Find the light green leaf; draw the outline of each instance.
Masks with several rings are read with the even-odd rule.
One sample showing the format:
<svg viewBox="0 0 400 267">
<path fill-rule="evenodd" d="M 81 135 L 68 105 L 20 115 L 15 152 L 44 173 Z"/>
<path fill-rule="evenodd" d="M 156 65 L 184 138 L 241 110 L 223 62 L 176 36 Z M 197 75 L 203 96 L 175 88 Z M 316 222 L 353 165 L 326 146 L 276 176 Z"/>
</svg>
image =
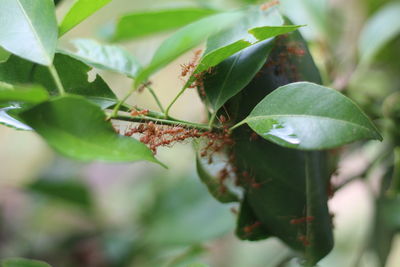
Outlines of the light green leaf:
<svg viewBox="0 0 400 267">
<path fill-rule="evenodd" d="M 165 31 L 172 30 L 213 14 L 217 12 L 213 10 L 198 8 L 181 8 L 177 9 L 157 10 L 152 11 L 127 14 L 119 18 L 117 22 L 111 26 L 113 30 L 105 36 L 108 40 L 114 41 L 118 41 L 132 39 L 142 37 L 147 35 L 159 33 Z"/>
<path fill-rule="evenodd" d="M 97 11 L 110 2 L 112 0 L 76 0 L 72 6 L 63 19 L 59 26 L 59 35 L 61 36 L 63 35 L 77 25 Z"/>
<path fill-rule="evenodd" d="M 108 70 L 124 74 L 130 77 L 134 78 L 141 67 L 137 60 L 127 51 L 123 48 L 118 46 L 112 45 L 104 45 L 97 42 L 93 40 L 85 39 L 77 39 L 71 42 L 76 46 L 77 50 L 76 52 L 71 52 L 64 50 L 60 50 L 61 53 L 68 55 L 76 59 L 84 62 L 88 65 L 100 69 Z"/>
<path fill-rule="evenodd" d="M 266 97 L 256 106 L 248 117 L 244 120 L 253 130 L 266 139 L 285 147 L 294 148 L 305 150 L 316 150 L 334 148 L 355 141 L 362 139 L 375 139 L 382 140 L 382 138 L 373 124 L 357 105 L 348 98 L 336 91 L 319 85 L 307 82 L 297 82 L 280 87 Z"/>
<path fill-rule="evenodd" d="M 0 63 L 6 62 L 10 56 L 11 54 L 11 53 L 5 50 L 0 46 Z"/>
<path fill-rule="evenodd" d="M 14 86 L 1 82 L 0 83 L 0 103 L 9 102 L 14 102 L 35 103 L 39 103 L 47 100 L 49 96 L 47 91 L 43 88 L 38 86 Z"/>
<path fill-rule="evenodd" d="M 39 1 L 25 0 L 1 0 L 0 16 L 1 20 L 0 27 L 0 45 L 6 50 L 30 61 L 49 66 L 52 62 L 57 42 L 57 24 L 55 15 L 54 4 L 53 0 L 43 0 Z"/>
<path fill-rule="evenodd" d="M 63 155 L 79 160 L 86 161 L 97 160 L 113 162 L 125 162 L 143 160 L 159 163 L 154 157 L 151 151 L 142 143 L 134 139 L 116 134 L 110 122 L 106 121 L 104 112 L 97 106 L 79 96 L 66 96 L 56 98 L 50 101 L 38 105 L 20 114 L 21 118 L 48 142 L 48 144 Z"/>
<path fill-rule="evenodd" d="M 390 2 L 383 7 L 375 14 L 368 20 L 361 33 L 358 46 L 361 59 L 362 62 L 367 63 L 372 60 L 375 55 L 390 41 L 400 33 L 400 21 L 399 17 L 400 11 L 400 2 Z"/>
<path fill-rule="evenodd" d="M 135 86 L 139 85 L 144 81 L 152 74 L 164 66 L 168 64 L 184 53 L 198 45 L 208 37 L 235 23 L 244 13 L 237 11 L 235 12 L 229 12 L 213 15 L 202 19 L 186 26 L 178 31 L 168 39 L 164 41 L 154 55 L 152 60 L 148 66 L 139 73 L 137 78 L 135 81 Z"/>
<path fill-rule="evenodd" d="M 20 258 L 10 258 L 1 261 L 0 264 L 1 267 L 51 267 L 50 265 L 44 262 L 35 260 L 31 260 Z"/>
</svg>

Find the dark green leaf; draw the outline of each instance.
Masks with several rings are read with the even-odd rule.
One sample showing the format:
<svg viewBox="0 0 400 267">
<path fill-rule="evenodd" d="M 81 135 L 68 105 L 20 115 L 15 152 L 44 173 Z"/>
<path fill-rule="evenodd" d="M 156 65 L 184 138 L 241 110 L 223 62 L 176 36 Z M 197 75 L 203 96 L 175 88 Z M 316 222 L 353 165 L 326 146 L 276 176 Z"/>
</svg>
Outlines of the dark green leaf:
<svg viewBox="0 0 400 267">
<path fill-rule="evenodd" d="M 196 164 L 197 172 L 199 176 L 201 181 L 206 185 L 208 190 L 212 196 L 222 203 L 238 202 L 239 200 L 237 196 L 231 192 L 226 187 L 221 185 L 218 178 L 211 175 L 208 171 L 199 157 L 198 155 L 196 158 Z"/>
<path fill-rule="evenodd" d="M 185 25 L 217 12 L 213 10 L 197 8 L 180 8 L 178 9 L 159 10 L 144 12 L 127 14 L 118 19 L 117 23 L 111 27 L 113 27 L 113 31 L 107 34 L 107 39 L 114 41 L 118 41 L 132 39 L 144 36 L 174 29 Z"/>
<path fill-rule="evenodd" d="M 216 111 L 225 104 L 224 103 L 243 89 L 252 79 L 265 63 L 266 59 L 272 48 L 273 44 L 273 40 L 266 40 L 243 50 L 225 60 L 214 68 L 204 81 L 204 88 L 210 108 L 215 111 Z"/>
<path fill-rule="evenodd" d="M 53 200 L 59 200 L 75 205 L 80 206 L 86 209 L 90 209 L 92 206 L 92 201 L 90 193 L 87 186 L 81 182 L 73 180 L 64 180 L 44 179 L 40 179 L 27 186 L 27 189 L 35 193 L 49 198 Z"/>
<path fill-rule="evenodd" d="M 211 70 L 211 74 L 206 79 L 205 87 L 208 103 L 214 111 L 218 110 L 228 99 L 235 95 L 247 85 L 264 64 L 272 48 L 272 40 L 263 41 L 275 36 L 293 31 L 299 27 L 294 25 L 282 26 L 283 20 L 277 9 L 273 9 L 266 11 L 262 11 L 258 8 L 254 9 L 250 8 L 247 12 L 245 17 L 241 19 L 240 23 L 228 30 L 210 38 L 207 43 L 207 50 L 194 73 L 205 71 L 221 62 L 218 66 Z"/>
<path fill-rule="evenodd" d="M 6 62 L 9 58 L 11 54 L 10 52 L 9 54 L 9 52 L 5 50 L 0 46 L 0 63 Z"/>
<path fill-rule="evenodd" d="M 47 141 L 49 145 L 64 155 L 75 159 L 84 161 L 97 160 L 115 162 L 123 162 L 143 160 L 159 163 L 154 157 L 151 151 L 142 143 L 132 138 L 117 135 L 110 122 L 105 121 L 105 115 L 99 107 L 91 103 L 79 96 L 64 96 L 38 105 L 24 112 L 20 115 L 23 120 Z"/>
<path fill-rule="evenodd" d="M 0 15 L 1 20 L 0 29 L 0 45 L 5 49 L 10 52 L 28 60 L 44 65 L 49 65 L 52 63 L 57 41 L 57 25 L 54 7 L 54 2 L 50 0 L 33 1 L 29 0 L 3 0 L 1 4 Z"/>
<path fill-rule="evenodd" d="M 86 39 L 77 39 L 73 41 L 73 43 L 77 49 L 77 52 L 73 52 L 62 50 L 60 52 L 70 56 L 87 64 L 93 67 L 100 69 L 108 70 L 124 74 L 130 77 L 135 77 L 137 73 L 141 67 L 137 60 L 127 51 L 123 48 L 118 46 L 112 45 L 104 45 L 92 40 Z"/>
<path fill-rule="evenodd" d="M 34 86 L 28 87 L 26 86 L 22 87 L 18 86 L 14 86 L 0 82 L 0 103 L 14 102 L 35 103 L 39 103 L 47 100 L 49 96 L 46 90 L 38 86 Z"/>
<path fill-rule="evenodd" d="M 20 258 L 10 258 L 1 261 L 0 264 L 1 267 L 51 267 L 50 265 L 44 262 L 35 260 L 31 260 Z"/>
<path fill-rule="evenodd" d="M 306 242 L 307 231 L 305 218 L 307 214 L 307 200 L 305 176 L 305 152 L 281 147 L 257 136 L 247 125 L 236 129 L 231 133 L 235 143 L 229 152 L 233 164 L 236 168 L 237 182 L 244 188 L 246 201 L 242 203 L 242 213 L 239 219 L 237 232 L 240 238 L 249 238 L 259 239 L 270 236 L 276 236 L 291 248 L 306 256 Z M 261 70 L 243 90 L 228 101 L 220 112 L 229 115 L 231 125 L 243 120 L 264 97 L 280 86 L 300 79 L 318 83 L 322 81 L 305 43 L 298 31 L 276 38 L 273 49 L 266 63 Z M 319 223 L 314 227 L 321 227 L 322 231 L 314 231 L 322 235 L 315 239 L 321 241 L 321 251 L 315 251 L 314 254 L 322 256 L 327 253 L 326 247 L 331 245 L 332 235 L 331 224 L 326 205 L 327 191 L 318 201 L 320 210 L 314 220 Z M 321 169 L 321 180 L 317 188 L 327 188 L 330 173 L 325 169 Z M 325 153 L 317 152 L 322 162 L 327 161 Z M 301 49 L 301 53 L 291 53 L 294 44 L 296 48 Z M 244 226 L 248 228 L 245 235 Z M 320 166 L 325 168 L 326 164 Z"/>
<path fill-rule="evenodd" d="M 319 85 L 307 82 L 299 82 L 283 86 L 277 89 L 262 100 L 245 120 L 253 130 L 266 139 L 283 146 L 306 150 L 317 150 L 337 147 L 361 139 L 375 139 L 382 140 L 382 138 L 373 124 L 355 103 L 348 98 L 336 91 Z"/>
<path fill-rule="evenodd" d="M 144 81 L 152 74 L 161 68 L 174 60 L 179 56 L 203 42 L 207 37 L 212 35 L 231 25 L 241 17 L 244 13 L 238 12 L 229 12 L 213 15 L 202 19 L 186 26 L 178 31 L 173 35 L 162 43 L 158 50 L 155 53 L 152 60 L 148 66 L 139 73 L 137 78 L 135 81 L 135 86 L 139 85 Z"/>
<path fill-rule="evenodd" d="M 9 59 L 5 62 L 0 64 L 0 81 L 2 81 L 11 84 L 17 84 L 32 83 L 32 75 L 34 64 L 33 63 L 18 57 L 12 54 Z"/>
<path fill-rule="evenodd" d="M 59 35 L 61 36 L 63 35 L 77 25 L 107 4 L 112 0 L 76 0 L 70 9 L 64 17 L 59 26 Z"/>
<path fill-rule="evenodd" d="M 368 20 L 361 33 L 358 46 L 360 55 L 362 61 L 367 63 L 372 60 L 377 53 L 381 49 L 390 41 L 400 33 L 400 21 L 398 17 L 400 13 L 400 2 L 390 2 L 380 9 L 373 17 Z"/>
<path fill-rule="evenodd" d="M 86 96 L 101 97 L 115 99 L 115 95 L 101 77 L 97 75 L 92 83 L 87 80 L 89 79 L 88 72 L 92 69 L 90 67 L 80 61 L 73 58 L 67 55 L 61 54 L 56 54 L 54 61 L 54 65 L 60 76 L 61 81 L 65 89 L 68 93 Z M 57 90 L 53 79 L 48 69 L 39 66 L 35 68 L 33 76 L 33 81 L 39 83 L 45 87 L 51 92 L 55 94 Z"/>
</svg>

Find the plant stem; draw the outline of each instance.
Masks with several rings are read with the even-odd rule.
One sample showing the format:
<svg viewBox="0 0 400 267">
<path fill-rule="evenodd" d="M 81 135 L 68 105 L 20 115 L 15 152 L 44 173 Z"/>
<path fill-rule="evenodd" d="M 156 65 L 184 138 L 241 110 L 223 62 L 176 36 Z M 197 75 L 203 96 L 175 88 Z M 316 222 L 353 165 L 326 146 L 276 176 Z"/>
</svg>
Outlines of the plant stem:
<svg viewBox="0 0 400 267">
<path fill-rule="evenodd" d="M 313 168 L 312 157 L 312 152 L 305 152 L 305 162 L 306 194 L 306 216 L 313 216 L 311 208 L 313 204 L 311 196 L 312 192 Z M 310 262 L 312 250 L 310 249 L 312 244 L 308 246 L 306 246 L 305 254 L 307 262 L 305 266 L 315 266 Z M 306 238 L 308 242 L 312 242 L 312 233 L 311 224 L 307 222 L 306 227 Z"/>
<path fill-rule="evenodd" d="M 55 83 L 60 95 L 64 95 L 65 94 L 65 90 L 62 84 L 59 76 L 56 69 L 52 63 L 48 68 L 52 77 L 53 77 Z"/>
<path fill-rule="evenodd" d="M 244 121 L 243 119 L 242 121 L 238 123 L 230 128 L 229 127 L 229 132 L 230 132 L 242 125 L 246 123 L 245 119 Z"/>
<path fill-rule="evenodd" d="M 153 97 L 157 104 L 161 112 L 164 113 L 165 111 L 158 97 L 154 91 L 150 86 L 145 86 Z"/>
<path fill-rule="evenodd" d="M 143 123 L 144 122 L 152 122 L 159 123 L 164 125 L 179 126 L 186 128 L 193 129 L 197 129 L 203 131 L 208 131 L 212 129 L 207 125 L 178 120 L 175 120 L 163 119 L 145 116 L 137 117 L 135 117 L 127 115 L 117 115 L 112 117 L 113 119 L 127 121 Z"/>
<path fill-rule="evenodd" d="M 178 99 L 184 92 L 187 89 L 188 85 L 189 84 L 185 84 L 185 85 L 179 92 L 172 101 L 167 107 L 164 114 L 165 114 L 166 119 L 167 118 L 169 117 L 169 112 L 171 108 L 175 103 Z"/>
<path fill-rule="evenodd" d="M 213 124 L 217 114 L 216 110 L 215 112 L 213 112 L 210 118 L 209 123 L 208 122 L 209 127 L 212 127 Z"/>
<path fill-rule="evenodd" d="M 118 114 L 118 112 L 121 106 L 131 95 L 137 88 L 136 87 L 132 87 L 128 92 L 115 106 L 112 112 L 107 116 L 107 120 L 108 120 L 117 116 Z"/>
</svg>

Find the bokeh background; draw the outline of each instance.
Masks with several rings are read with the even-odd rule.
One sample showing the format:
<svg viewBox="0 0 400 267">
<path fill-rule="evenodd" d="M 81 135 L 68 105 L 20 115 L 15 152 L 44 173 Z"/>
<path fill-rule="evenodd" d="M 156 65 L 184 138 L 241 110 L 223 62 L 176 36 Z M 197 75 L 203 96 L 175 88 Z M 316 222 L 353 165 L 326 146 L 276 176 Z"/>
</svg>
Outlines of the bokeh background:
<svg viewBox="0 0 400 267">
<path fill-rule="evenodd" d="M 296 259 L 285 262 L 290 253 L 283 243 L 273 238 L 257 242 L 240 241 L 233 235 L 236 217 L 234 205 L 223 205 L 214 200 L 199 180 L 195 171 L 195 156 L 190 143 L 159 149 L 157 157 L 170 167 L 166 170 L 154 164 L 142 162 L 129 164 L 81 163 L 62 157 L 51 150 L 37 134 L 27 131 L 17 131 L 0 125 L 0 258 L 19 256 L 44 260 L 54 266 L 145 266 L 186 266 L 191 263 L 203 263 L 218 267 L 240 267 L 299 266 Z M 400 60 L 399 53 L 400 35 L 390 42 L 371 64 L 359 68 L 358 40 L 360 33 L 369 17 L 392 0 L 281 0 L 281 8 L 295 23 L 307 25 L 302 32 L 310 43 L 311 50 L 327 84 L 344 91 L 360 104 L 379 125 L 383 99 L 392 92 L 399 89 Z M 329 203 L 330 209 L 334 214 L 335 248 L 318 266 L 379 266 L 374 255 L 365 251 L 370 239 L 374 213 L 374 195 L 384 170 L 378 167 L 369 172 L 368 179 L 353 181 L 336 193 Z M 138 0 L 113 0 L 111 3 L 60 39 L 60 46 L 70 47 L 70 40 L 83 37 L 101 40 L 102 29 L 121 14 L 136 11 L 174 6 L 205 6 L 224 9 L 233 8 L 258 1 L 200 0 L 196 1 Z M 355 177 L 362 172 L 379 151 L 381 144 L 370 142 L 361 147 L 360 143 L 346 148 L 333 182 L 339 184 L 350 177 Z M 164 104 L 168 104 L 184 84 L 179 78 L 180 66 L 192 57 L 191 51 L 154 76 L 153 87 Z M 201 123 L 205 118 L 205 110 L 194 90 L 188 90 L 172 110 L 172 116 Z M 123 43 L 142 63 L 148 62 L 156 48 L 170 33 Z M 118 96 L 122 96 L 131 86 L 132 81 L 124 76 L 98 71 Z M 144 92 L 132 96 L 128 101 L 141 107 L 157 108 L 150 95 Z M 395 238 L 387 266 L 392 267 L 400 266 L 400 238 Z M 73 1 L 64 0 L 58 8 L 58 18 L 62 17 Z"/>
</svg>

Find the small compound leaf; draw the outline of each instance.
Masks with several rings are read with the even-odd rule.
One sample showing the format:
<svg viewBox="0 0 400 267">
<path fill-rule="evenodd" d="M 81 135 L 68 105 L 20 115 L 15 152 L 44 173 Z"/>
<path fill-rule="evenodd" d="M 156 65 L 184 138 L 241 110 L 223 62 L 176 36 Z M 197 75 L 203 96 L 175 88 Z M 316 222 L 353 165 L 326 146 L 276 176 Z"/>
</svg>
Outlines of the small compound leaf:
<svg viewBox="0 0 400 267">
<path fill-rule="evenodd" d="M 6 62 L 9 58 L 11 54 L 11 53 L 5 50 L 0 46 L 0 63 Z"/>
<path fill-rule="evenodd" d="M 12 102 L 35 103 L 39 103 L 45 101 L 49 98 L 48 92 L 43 88 L 39 86 L 14 86 L 1 82 L 0 83 L 0 104 Z"/>
<path fill-rule="evenodd" d="M 77 50 L 76 52 L 72 52 L 64 50 L 60 50 L 61 53 L 68 55 L 87 64 L 88 65 L 100 69 L 112 71 L 124 74 L 132 78 L 136 76 L 141 67 L 138 61 L 127 51 L 123 48 L 115 45 L 104 45 L 97 42 L 93 40 L 85 39 L 77 39 L 71 42 L 76 46 Z"/>
<path fill-rule="evenodd" d="M 239 201 L 238 197 L 234 194 L 227 188 L 225 186 L 221 185 L 219 179 L 210 174 L 206 168 L 198 155 L 197 154 L 196 160 L 196 164 L 197 172 L 199 176 L 201 181 L 206 185 L 208 190 L 212 196 L 220 202 L 223 203 L 237 202 Z"/>
<path fill-rule="evenodd" d="M 348 98 L 335 90 L 312 83 L 306 82 L 297 82 L 280 87 L 266 97 L 255 107 L 251 113 L 245 120 L 253 130 L 266 139 L 282 146 L 304 150 L 317 150 L 333 148 L 355 141 L 363 139 L 375 139 L 382 140 L 382 138 L 373 124 L 357 105 Z"/>
<path fill-rule="evenodd" d="M 144 81 L 152 74 L 164 66 L 168 64 L 184 53 L 198 45 L 202 42 L 206 40 L 207 37 L 217 33 L 223 29 L 228 27 L 237 21 L 243 14 L 242 12 L 237 11 L 233 12 L 221 13 L 207 17 L 192 23 L 182 28 L 169 38 L 163 42 L 156 52 L 150 64 L 140 72 L 135 82 L 135 86 L 139 85 Z"/>
<path fill-rule="evenodd" d="M 2 0 L 1 4 L 0 15 L 1 20 L 0 29 L 0 45 L 6 50 L 14 54 L 33 62 L 44 65 L 48 65 L 52 64 L 57 42 L 57 24 L 55 14 L 54 2 L 50 0 L 33 1 L 29 0 Z"/>
<path fill-rule="evenodd" d="M 117 98 L 102 78 L 97 74 L 93 82 L 88 81 L 89 78 L 88 73 L 92 68 L 68 55 L 57 53 L 54 60 L 54 65 L 60 76 L 61 81 L 67 93 L 68 93 L 86 96 L 101 97 L 115 99 Z M 33 76 L 33 81 L 42 85 L 52 93 L 56 94 L 56 86 L 48 69 L 44 67 L 39 66 L 35 68 Z"/>
<path fill-rule="evenodd" d="M 10 258 L 8 259 L 7 259 L 0 261 L 0 266 L 3 267 L 51 267 L 50 265 L 46 263 L 41 261 L 25 259 L 21 258 Z"/>
<path fill-rule="evenodd" d="M 86 161 L 96 160 L 114 162 L 125 162 L 143 160 L 159 163 L 154 157 L 151 151 L 142 143 L 134 139 L 116 134 L 110 122 L 105 121 L 105 115 L 99 107 L 78 96 L 72 96 L 59 97 L 47 102 L 38 105 L 20 114 L 21 118 L 39 134 L 46 140 L 48 144 L 63 155 L 79 160 Z"/>
<path fill-rule="evenodd" d="M 156 10 L 152 11 L 127 14 L 119 18 L 117 22 L 112 25 L 113 30 L 107 34 L 106 38 L 111 41 L 119 41 L 132 39 L 142 37 L 147 35 L 159 33 L 161 32 L 175 29 L 205 17 L 216 13 L 216 11 L 210 9 L 194 8 L 180 8 L 178 9 Z"/>
<path fill-rule="evenodd" d="M 76 0 L 72 6 L 63 19 L 59 26 L 59 35 L 61 36 L 63 35 L 77 25 L 97 11 L 110 2 L 112 0 Z"/>
<path fill-rule="evenodd" d="M 384 6 L 375 14 L 368 20 L 361 33 L 358 46 L 361 59 L 361 61 L 367 63 L 372 60 L 375 55 L 390 41 L 400 33 L 400 21 L 398 17 L 400 13 L 400 2 L 390 2 Z"/>
</svg>

